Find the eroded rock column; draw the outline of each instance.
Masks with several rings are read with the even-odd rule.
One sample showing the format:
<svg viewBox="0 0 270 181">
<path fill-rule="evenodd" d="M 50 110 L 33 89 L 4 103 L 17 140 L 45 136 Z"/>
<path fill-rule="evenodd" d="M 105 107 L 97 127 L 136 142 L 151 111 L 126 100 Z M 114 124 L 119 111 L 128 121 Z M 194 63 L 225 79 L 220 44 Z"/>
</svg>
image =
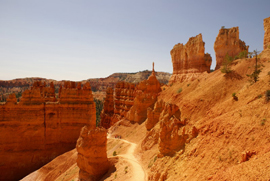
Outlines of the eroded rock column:
<svg viewBox="0 0 270 181">
<path fill-rule="evenodd" d="M 91 129 L 87 126 L 84 126 L 81 131 L 79 139 L 78 138 L 76 147 L 78 152 L 77 164 L 80 169 L 79 174 L 79 179 L 82 181 L 97 181 L 108 171 L 109 165 L 109 164 L 106 151 L 107 139 L 107 130 L 104 128 L 99 128 Z"/>
<path fill-rule="evenodd" d="M 225 28 L 221 28 L 217 37 L 214 45 L 214 49 L 216 54 L 216 70 L 219 69 L 222 65 L 224 61 L 224 59 L 227 54 L 232 57 L 234 57 L 240 53 L 240 52 L 244 51 L 248 52 L 249 46 L 246 46 L 245 42 L 239 39 L 239 28 L 237 27 L 233 27 L 228 29 Z"/>
<path fill-rule="evenodd" d="M 176 44 L 173 48 L 170 53 L 171 55 L 173 67 L 173 74 L 170 79 L 169 83 L 178 82 L 182 82 L 186 80 L 193 80 L 197 78 L 201 73 L 206 72 L 210 72 L 210 68 L 212 61 L 210 54 L 206 53 L 205 55 L 205 48 L 204 46 L 205 44 L 202 39 L 202 35 L 200 34 L 195 37 L 191 37 L 188 42 L 184 45 L 182 43 Z"/>
</svg>

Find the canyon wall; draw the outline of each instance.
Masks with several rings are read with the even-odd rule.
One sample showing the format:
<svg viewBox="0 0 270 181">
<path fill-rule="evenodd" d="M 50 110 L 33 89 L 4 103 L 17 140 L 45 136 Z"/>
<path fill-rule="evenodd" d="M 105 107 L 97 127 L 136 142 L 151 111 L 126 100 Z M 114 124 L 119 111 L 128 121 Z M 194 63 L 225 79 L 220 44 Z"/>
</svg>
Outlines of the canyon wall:
<svg viewBox="0 0 270 181">
<path fill-rule="evenodd" d="M 84 125 L 89 125 L 89 127 L 95 127 L 96 112 L 91 89 L 90 84 L 85 84 L 83 88 L 79 87 L 75 87 L 75 83 L 67 82 L 65 86 L 60 91 L 60 97 L 57 101 L 53 93 L 54 87 L 52 83 L 48 88 L 40 82 L 36 82 L 30 90 L 26 90 L 22 95 L 21 101 L 18 104 L 13 93 L 4 105 L 0 105 L 0 176 L 0 180 L 18 180 L 47 163 L 59 155 L 74 148 L 77 140 L 79 136 L 80 130 Z"/>
<path fill-rule="evenodd" d="M 124 82 L 120 82 L 116 84 L 115 88 L 114 107 L 114 116 L 113 114 L 111 125 L 112 125 L 118 121 L 123 117 L 126 117 L 128 112 L 133 105 L 134 104 L 135 92 L 135 84 L 131 83 Z"/>
<path fill-rule="evenodd" d="M 106 97 L 104 101 L 103 109 L 100 116 L 101 118 L 101 126 L 107 129 L 110 128 L 112 121 L 112 117 L 114 113 L 114 103 L 113 90 L 112 88 L 108 88 L 106 92 Z"/>
<path fill-rule="evenodd" d="M 221 28 L 217 37 L 216 38 L 214 45 L 214 49 L 216 54 L 216 66 L 215 70 L 219 69 L 222 65 L 224 61 L 224 59 L 227 54 L 232 57 L 233 57 L 237 56 L 240 52 L 244 51 L 248 52 L 249 46 L 246 46 L 245 42 L 239 39 L 239 28 L 237 27 L 233 27 L 228 29 L 225 28 Z"/>
<path fill-rule="evenodd" d="M 195 37 L 191 37 L 188 42 L 184 45 L 180 43 L 175 45 L 171 51 L 170 53 L 171 55 L 173 67 L 173 74 L 170 79 L 169 83 L 178 82 L 182 82 L 186 80 L 193 80 L 198 77 L 201 73 L 206 72 L 210 72 L 210 68 L 212 60 L 212 59 L 209 53 L 205 54 L 205 48 L 204 46 L 205 44 L 202 39 L 202 35 L 200 34 Z"/>
<path fill-rule="evenodd" d="M 264 39 L 264 49 L 270 49 L 270 17 L 266 18 L 264 20 L 264 32 L 265 30 Z"/>
</svg>

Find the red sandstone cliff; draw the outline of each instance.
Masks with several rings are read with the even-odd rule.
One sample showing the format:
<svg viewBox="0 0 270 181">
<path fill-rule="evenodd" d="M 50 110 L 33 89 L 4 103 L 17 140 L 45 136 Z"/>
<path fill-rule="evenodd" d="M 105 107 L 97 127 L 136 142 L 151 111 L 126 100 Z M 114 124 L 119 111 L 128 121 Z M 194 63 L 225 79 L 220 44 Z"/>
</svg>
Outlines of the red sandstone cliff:
<svg viewBox="0 0 270 181">
<path fill-rule="evenodd" d="M 184 45 L 179 43 L 174 46 L 170 53 L 171 55 L 173 67 L 173 74 L 170 79 L 170 82 L 181 82 L 187 80 L 192 80 L 198 77 L 201 73 L 206 72 L 210 72 L 210 68 L 212 60 L 212 59 L 209 53 L 205 54 L 205 50 L 204 46 L 205 44 L 202 39 L 202 35 L 200 34 L 195 37 L 191 37 L 188 42 Z"/>
<path fill-rule="evenodd" d="M 118 121 L 123 117 L 126 117 L 127 113 L 133 105 L 134 104 L 135 90 L 135 84 L 124 82 L 119 82 L 115 87 L 115 96 L 114 101 L 115 105 L 114 110 L 114 114 L 113 116 L 111 125 L 112 125 Z"/>
<path fill-rule="evenodd" d="M 270 49 L 270 17 L 266 18 L 264 20 L 264 32 L 265 30 L 264 39 L 264 49 Z"/>
<path fill-rule="evenodd" d="M 219 31 L 218 37 L 217 35 L 214 45 L 214 49 L 216 54 L 216 70 L 220 68 L 222 65 L 224 61 L 224 59 L 227 54 L 232 57 L 234 57 L 240 53 L 240 52 L 244 51 L 248 52 L 248 50 L 249 46 L 246 46 L 245 42 L 239 39 L 239 28 L 237 27 L 233 27 L 228 29 L 222 28 Z"/>
<path fill-rule="evenodd" d="M 112 121 L 112 117 L 114 113 L 114 103 L 113 90 L 112 88 L 108 88 L 106 92 L 106 97 L 104 101 L 103 109 L 100 116 L 101 118 L 101 126 L 107 129 L 110 128 Z"/>
<path fill-rule="evenodd" d="M 56 102 L 53 92 L 53 84 L 47 87 L 39 82 L 33 84 L 32 90 L 28 90 L 23 93 L 21 101 L 17 104 L 14 95 L 11 95 L 6 104 L 0 106 L 0 158 L 1 162 L 0 167 L 0 180 L 17 180 L 40 167 L 53 159 L 57 156 L 75 147 L 76 141 L 78 139 L 80 130 L 86 124 L 91 126 L 95 125 L 95 106 L 90 85 L 91 84 L 86 84 L 83 89 L 73 88 L 63 88 L 58 102 Z"/>
</svg>

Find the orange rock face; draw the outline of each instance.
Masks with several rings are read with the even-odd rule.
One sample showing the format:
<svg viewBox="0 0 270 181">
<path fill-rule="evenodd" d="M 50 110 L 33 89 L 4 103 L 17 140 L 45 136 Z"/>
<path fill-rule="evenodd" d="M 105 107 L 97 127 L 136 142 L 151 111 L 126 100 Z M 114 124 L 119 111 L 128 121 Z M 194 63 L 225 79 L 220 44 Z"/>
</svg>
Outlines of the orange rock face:
<svg viewBox="0 0 270 181">
<path fill-rule="evenodd" d="M 161 100 L 162 101 L 157 101 L 154 107 L 154 108 L 153 110 L 150 106 L 147 110 L 147 119 L 145 123 L 146 128 L 148 131 L 152 129 L 159 121 L 159 119 L 160 115 L 163 110 L 164 106 L 165 105 L 163 101 Z"/>
<path fill-rule="evenodd" d="M 171 55 L 173 67 L 173 74 L 170 79 L 170 82 L 182 82 L 186 80 L 192 80 L 198 77 L 199 74 L 203 72 L 210 72 L 210 68 L 212 60 L 210 54 L 204 54 L 205 50 L 204 46 L 205 44 L 202 39 L 202 35 L 200 34 L 195 37 L 191 37 L 188 42 L 184 45 L 179 43 L 174 46 L 170 53 Z"/>
<path fill-rule="evenodd" d="M 132 122 L 136 122 L 140 124 L 141 123 L 145 121 L 147 117 L 147 108 L 149 107 L 153 107 L 155 103 L 157 100 L 158 93 L 161 92 L 161 86 L 155 75 L 154 67 L 153 65 L 153 70 L 151 75 L 148 79 L 141 82 L 136 86 L 136 95 L 134 100 L 134 104 L 131 108 L 127 115 L 127 118 Z"/>
<path fill-rule="evenodd" d="M 182 149 L 182 151 L 185 147 L 185 144 L 189 142 L 198 135 L 198 131 L 195 126 L 190 127 L 189 129 L 186 125 L 186 121 L 185 120 L 181 121 L 181 114 L 180 110 L 177 105 L 173 104 L 166 103 L 164 106 L 159 118 L 160 127 L 159 138 L 159 153 L 160 151 L 159 157 L 166 156 L 172 156 L 177 152 Z M 185 130 L 188 129 L 188 131 Z"/>
<path fill-rule="evenodd" d="M 95 106 L 90 85 L 85 85 L 83 89 L 71 88 L 63 88 L 61 94 L 59 102 L 52 102 L 55 98 L 52 90 L 54 89 L 52 84 L 48 87 L 40 83 L 35 83 L 31 90 L 28 90 L 23 93 L 21 101 L 17 104 L 14 95 L 11 95 L 9 101 L 4 105 L 0 105 L 0 158 L 1 162 L 0 167 L 0 180 L 18 180 L 24 176 L 44 165 L 59 155 L 74 148 L 77 140 L 79 136 L 80 130 L 84 125 L 89 125 L 89 127 L 94 127 L 96 116 Z M 20 164 L 17 163 L 19 159 Z"/>
<path fill-rule="evenodd" d="M 186 140 L 188 139 L 188 135 L 185 133 L 184 122 L 181 121 L 181 114 L 179 109 L 177 105 L 171 104 L 166 104 L 163 111 L 162 112 L 160 118 L 160 128 L 161 126 L 160 134 L 159 151 L 161 155 L 167 155 L 171 156 L 175 154 L 175 152 L 179 151 L 179 150 L 184 148 Z"/>
<path fill-rule="evenodd" d="M 270 17 L 266 18 L 264 20 L 264 32 L 265 30 L 264 39 L 264 49 L 270 49 Z"/>
<path fill-rule="evenodd" d="M 16 105 L 17 103 L 17 99 L 15 94 L 13 93 L 14 94 L 10 94 L 8 99 L 7 100 L 6 104 L 12 105 Z"/>
<path fill-rule="evenodd" d="M 97 181 L 107 172 L 109 167 L 109 163 L 107 157 L 106 149 L 107 141 L 107 130 L 103 128 L 99 128 L 91 129 L 86 126 L 82 128 L 79 139 L 78 139 L 76 147 L 78 152 L 77 164 L 80 169 L 79 175 L 79 179 L 82 181 Z"/>
<path fill-rule="evenodd" d="M 237 55 L 241 52 L 244 51 L 248 51 L 249 46 L 246 46 L 245 42 L 239 39 L 239 28 L 237 27 L 233 27 L 229 29 L 221 28 L 217 37 L 214 45 L 214 49 L 216 54 L 216 70 L 220 68 L 222 65 L 224 61 L 226 54 L 233 57 Z"/>
<path fill-rule="evenodd" d="M 120 82 L 116 84 L 115 91 L 115 97 L 114 101 L 115 105 L 114 113 L 122 117 L 126 116 L 127 113 L 133 105 L 134 104 L 135 90 L 135 84 L 124 82 Z"/>
<path fill-rule="evenodd" d="M 111 120 L 114 113 L 114 105 L 113 94 L 113 90 L 112 88 L 108 88 L 106 92 L 106 99 L 105 97 L 103 109 L 100 116 L 101 116 L 101 126 L 107 129 L 110 128 L 112 122 Z"/>
</svg>

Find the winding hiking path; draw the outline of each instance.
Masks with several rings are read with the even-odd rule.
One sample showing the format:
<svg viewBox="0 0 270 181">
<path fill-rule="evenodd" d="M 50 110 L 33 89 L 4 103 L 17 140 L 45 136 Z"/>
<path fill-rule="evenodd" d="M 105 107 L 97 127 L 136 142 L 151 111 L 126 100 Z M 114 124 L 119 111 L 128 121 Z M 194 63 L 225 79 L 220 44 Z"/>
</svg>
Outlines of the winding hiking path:
<svg viewBox="0 0 270 181">
<path fill-rule="evenodd" d="M 128 162 L 132 165 L 132 172 L 133 174 L 131 179 L 129 180 L 134 181 L 145 181 L 147 180 L 147 176 L 145 171 L 134 155 L 134 152 L 137 146 L 137 144 L 130 142 L 126 140 L 121 139 L 117 139 L 130 145 L 126 153 L 124 154 L 119 154 L 118 156 L 122 158 Z M 108 136 L 108 139 L 114 139 L 116 138 L 111 138 L 109 134 Z"/>
</svg>

